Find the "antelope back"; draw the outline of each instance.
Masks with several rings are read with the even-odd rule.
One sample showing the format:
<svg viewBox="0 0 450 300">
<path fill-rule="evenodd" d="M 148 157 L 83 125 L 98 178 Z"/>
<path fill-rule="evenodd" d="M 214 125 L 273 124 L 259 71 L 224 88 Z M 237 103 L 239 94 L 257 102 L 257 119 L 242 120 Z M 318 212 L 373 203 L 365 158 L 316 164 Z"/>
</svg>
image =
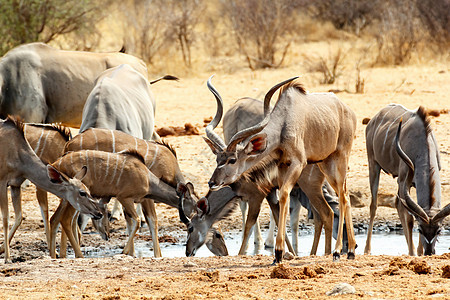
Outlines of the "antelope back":
<svg viewBox="0 0 450 300">
<path fill-rule="evenodd" d="M 152 141 L 148 141 L 134 137 L 121 131 L 95 128 L 91 128 L 79 134 L 66 144 L 64 152 L 83 150 L 97 150 L 109 152 L 117 152 L 131 149 L 136 151 L 144 158 L 145 164 L 149 170 L 159 178 L 173 187 L 176 187 L 179 178 L 182 177 L 176 157 L 169 146 Z"/>
<path fill-rule="evenodd" d="M 65 143 L 70 140 L 71 136 L 70 131 L 68 128 L 58 125 L 39 124 L 29 123 L 24 125 L 24 129 L 25 137 L 31 147 L 39 158 L 45 163 L 51 163 L 55 161 L 63 154 Z"/>
<path fill-rule="evenodd" d="M 52 164 L 59 170 L 71 177 L 86 165 L 88 172 L 82 181 L 90 190 L 92 195 L 98 197 L 115 196 L 119 198 L 142 198 L 148 194 L 149 184 L 148 170 L 141 160 L 138 154 L 120 153 L 114 153 L 92 150 L 79 150 L 81 151 L 69 152 Z"/>
</svg>

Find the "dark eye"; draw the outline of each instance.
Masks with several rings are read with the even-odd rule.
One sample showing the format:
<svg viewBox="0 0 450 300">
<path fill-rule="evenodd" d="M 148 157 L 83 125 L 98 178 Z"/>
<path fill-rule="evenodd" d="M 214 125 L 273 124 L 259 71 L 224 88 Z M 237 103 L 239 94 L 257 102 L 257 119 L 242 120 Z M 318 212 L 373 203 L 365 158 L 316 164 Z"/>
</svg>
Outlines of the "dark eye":
<svg viewBox="0 0 450 300">
<path fill-rule="evenodd" d="M 189 227 L 188 230 L 189 233 L 192 233 L 193 231 L 193 227 Z"/>
<path fill-rule="evenodd" d="M 440 235 L 441 233 L 441 229 L 438 229 L 436 233 L 436 235 Z"/>
<path fill-rule="evenodd" d="M 221 239 L 219 238 L 223 238 L 222 237 L 220 233 L 216 233 L 215 236 L 215 237 Z"/>
<path fill-rule="evenodd" d="M 236 158 L 230 158 L 228 162 L 230 164 L 235 164 L 237 160 Z"/>
<path fill-rule="evenodd" d="M 418 228 L 418 232 L 421 234 L 423 234 L 423 233 L 421 228 Z"/>
<path fill-rule="evenodd" d="M 79 195 L 82 197 L 86 197 L 87 195 L 88 194 L 84 191 L 79 191 Z"/>
</svg>

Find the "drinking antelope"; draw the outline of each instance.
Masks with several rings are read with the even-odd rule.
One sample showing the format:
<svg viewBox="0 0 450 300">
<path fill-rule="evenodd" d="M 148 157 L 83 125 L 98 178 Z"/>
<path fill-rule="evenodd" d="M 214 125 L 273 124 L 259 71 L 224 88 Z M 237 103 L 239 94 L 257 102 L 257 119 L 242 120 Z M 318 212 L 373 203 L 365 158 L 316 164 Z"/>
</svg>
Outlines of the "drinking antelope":
<svg viewBox="0 0 450 300">
<path fill-rule="evenodd" d="M 236 181 L 245 172 L 257 167 L 262 162 L 266 164 L 274 162 L 276 166 L 278 185 L 280 189 L 280 207 L 279 230 L 277 236 L 275 250 L 275 261 L 281 263 L 285 239 L 286 216 L 288 209 L 287 198 L 308 163 L 317 164 L 321 174 L 317 178 L 322 184 L 325 177 L 338 195 L 340 216 L 338 233 L 336 245 L 333 255 L 334 260 L 339 260 L 342 247 L 342 236 L 344 217 L 347 224 L 347 230 L 349 242 L 348 258 L 353 260 L 356 246 L 351 215 L 351 208 L 346 189 L 346 175 L 349 157 L 356 127 L 356 116 L 347 105 L 342 102 L 332 93 L 307 93 L 299 82 L 293 82 L 296 77 L 277 84 L 266 94 L 264 104 L 264 119 L 258 125 L 237 132 L 226 146 L 215 139 L 212 144 L 217 150 L 217 166 L 209 182 L 210 190 L 217 190 Z M 270 113 L 270 101 L 272 94 L 282 86 L 279 99 Z"/>
<path fill-rule="evenodd" d="M 443 219 L 450 214 L 450 204 L 441 209 L 441 186 L 439 172 L 440 166 L 438 146 L 430 124 L 430 120 L 427 116 L 425 108 L 421 106 L 416 110 L 409 110 L 398 104 L 390 104 L 375 115 L 368 124 L 366 130 L 366 143 L 369 166 L 369 173 L 370 187 L 372 196 L 370 208 L 370 220 L 365 249 L 366 255 L 371 253 L 371 240 L 374 220 L 377 207 L 377 196 L 379 183 L 380 171 L 383 170 L 394 177 L 398 177 L 398 193 L 396 201 L 396 206 L 407 241 L 409 255 L 416 255 L 412 238 L 412 232 L 414 220 L 413 216 L 417 219 L 419 226 L 420 239 L 417 251 L 419 255 L 431 255 L 435 253 L 435 244 L 441 229 Z M 416 187 L 417 203 L 413 201 L 409 193 L 411 186 Z"/>
<path fill-rule="evenodd" d="M 81 181 L 88 170 L 85 165 L 80 166 L 78 172 L 68 175 L 52 165 L 46 165 L 40 160 L 24 137 L 24 123 L 12 117 L 0 121 L 0 160 L 3 162 L 3 166 L 0 170 L 0 203 L 3 220 L 5 261 L 10 262 L 9 230 L 8 219 L 9 219 L 7 190 L 7 186 L 19 187 L 26 177 L 38 187 L 43 190 L 49 191 L 61 198 L 66 199 L 73 207 L 82 212 L 90 215 L 95 218 L 100 218 L 101 214 L 96 202 L 92 198 L 87 188 Z M 12 188 L 13 199 L 20 199 L 20 188 Z M 21 204 L 18 200 L 15 204 Z"/>
<path fill-rule="evenodd" d="M 134 150 L 130 150 L 119 153 L 113 153 L 94 150 L 82 150 L 74 152 L 69 152 L 52 164 L 62 170 L 70 174 L 78 172 L 79 168 L 84 165 L 88 166 L 88 172 L 82 181 L 91 189 L 91 193 L 99 198 L 112 197 L 116 197 L 124 208 L 125 215 L 130 216 L 127 219 L 127 229 L 130 235 L 122 253 L 134 256 L 134 236 L 139 228 L 140 224 L 139 218 L 134 207 L 134 203 L 144 203 L 143 211 L 145 215 L 150 215 L 150 218 L 156 218 L 156 215 L 153 201 L 149 198 L 161 201 L 168 198 L 173 199 L 178 199 L 176 191 L 149 171 L 144 163 L 144 159 L 139 153 Z M 62 215 L 65 209 L 58 209 L 55 213 L 51 220 L 51 256 L 56 258 L 55 245 L 55 240 L 57 224 L 61 223 Z M 82 257 L 78 244 L 71 230 L 65 230 L 66 233 L 75 251 L 76 257 Z M 153 236 L 155 257 L 160 257 L 161 255 L 157 236 Z M 71 219 L 66 216 L 67 224 L 70 224 Z"/>
</svg>

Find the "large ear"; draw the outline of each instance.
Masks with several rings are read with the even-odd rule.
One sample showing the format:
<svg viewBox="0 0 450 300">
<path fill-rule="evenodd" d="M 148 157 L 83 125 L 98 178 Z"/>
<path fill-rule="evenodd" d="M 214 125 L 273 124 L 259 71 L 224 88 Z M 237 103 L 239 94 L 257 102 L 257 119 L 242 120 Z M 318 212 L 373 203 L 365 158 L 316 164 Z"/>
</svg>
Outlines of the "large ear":
<svg viewBox="0 0 450 300">
<path fill-rule="evenodd" d="M 87 167 L 85 166 L 83 166 L 81 170 L 77 172 L 77 174 L 73 177 L 76 179 L 77 179 L 81 181 L 83 180 L 87 173 Z"/>
<path fill-rule="evenodd" d="M 249 155 L 254 155 L 262 153 L 266 148 L 267 146 L 267 134 L 263 133 L 254 136 L 250 139 L 246 147 L 245 148 L 245 152 Z"/>
<path fill-rule="evenodd" d="M 218 145 L 211 140 L 206 137 L 202 136 L 204 140 L 208 145 L 214 154 L 216 155 L 221 152 L 223 151 Z"/>
<path fill-rule="evenodd" d="M 397 195 L 397 197 L 401 202 L 406 209 L 414 216 L 417 218 L 419 218 L 426 223 L 429 223 L 429 218 L 427 214 L 425 212 L 422 207 L 421 207 L 414 201 L 409 197 L 407 195 L 406 200 Z"/>
<path fill-rule="evenodd" d="M 197 203 L 197 210 L 200 217 L 200 218 L 204 216 L 205 214 L 209 213 L 209 209 L 210 209 L 208 200 L 206 199 L 208 198 L 202 197 Z"/>
<path fill-rule="evenodd" d="M 183 183 L 178 183 L 177 185 L 177 189 L 176 191 L 178 196 L 180 197 L 185 194 L 188 189 L 186 185 Z"/>
<path fill-rule="evenodd" d="M 51 182 L 60 184 L 61 183 L 65 180 L 65 179 L 59 171 L 52 166 L 53 165 L 48 164 L 47 167 L 47 172 L 49 179 L 50 177 Z"/>
<path fill-rule="evenodd" d="M 435 223 L 439 222 L 445 218 L 446 217 L 450 215 L 450 203 L 443 208 L 433 217 L 431 222 Z"/>
</svg>

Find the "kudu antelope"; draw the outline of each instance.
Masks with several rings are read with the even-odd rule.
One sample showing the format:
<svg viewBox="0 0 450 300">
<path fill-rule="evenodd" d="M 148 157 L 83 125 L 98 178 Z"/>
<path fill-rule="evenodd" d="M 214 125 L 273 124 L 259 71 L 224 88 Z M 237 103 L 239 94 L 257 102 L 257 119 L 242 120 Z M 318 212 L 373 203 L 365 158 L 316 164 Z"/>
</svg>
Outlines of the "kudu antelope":
<svg viewBox="0 0 450 300">
<path fill-rule="evenodd" d="M 8 114 L 20 116 L 25 122 L 46 123 L 53 123 L 60 122 L 64 125 L 78 128 L 81 124 L 83 107 L 89 94 L 94 86 L 95 79 L 105 70 L 123 64 L 130 65 L 141 74 L 147 78 L 147 67 L 143 61 L 131 55 L 117 52 L 111 53 L 96 53 L 80 51 L 71 51 L 59 50 L 42 43 L 31 43 L 19 46 L 6 53 L 0 60 L 0 117 L 5 118 Z"/>
<path fill-rule="evenodd" d="M 167 144 L 163 142 L 157 142 L 140 139 L 120 131 L 95 128 L 91 128 L 76 136 L 66 144 L 64 152 L 83 150 L 97 150 L 109 152 L 117 152 L 132 149 L 139 153 L 144 159 L 146 165 L 149 171 L 166 184 L 176 193 L 177 197 L 173 197 L 174 193 L 169 193 L 163 198 L 154 200 L 178 208 L 179 203 L 179 197 L 183 197 L 185 205 L 184 208 L 184 213 L 190 216 L 195 212 L 195 204 L 198 199 L 191 182 L 186 182 L 183 176 L 178 163 L 175 150 Z M 222 243 L 223 237 L 220 231 L 213 229 L 209 236 L 207 246 L 215 255 L 227 255 L 227 249 Z M 152 233 L 156 238 L 158 229 L 156 216 L 153 221 L 155 224 L 149 223 L 149 227 Z M 102 226 L 96 225 L 101 228 Z"/>
<path fill-rule="evenodd" d="M 264 119 L 257 125 L 240 131 L 234 135 L 227 146 L 218 140 L 212 140 L 211 144 L 217 149 L 217 166 L 209 182 L 210 190 L 217 190 L 238 180 L 241 175 L 247 171 L 258 167 L 259 162 L 267 164 L 273 161 L 276 165 L 277 177 L 280 194 L 280 206 L 279 229 L 277 236 L 275 250 L 275 262 L 281 262 L 284 248 L 286 223 L 286 217 L 288 209 L 287 198 L 308 163 L 316 164 L 323 175 L 318 175 L 317 179 L 321 181 L 320 188 L 325 177 L 338 195 L 340 216 L 338 235 L 335 249 L 333 255 L 333 260 L 339 260 L 342 247 L 343 227 L 344 218 L 347 223 L 347 230 L 349 242 L 349 251 L 347 257 L 353 260 L 356 246 L 351 215 L 351 208 L 346 189 L 346 175 L 348 162 L 356 127 L 356 116 L 347 105 L 342 102 L 332 93 L 307 93 L 298 82 L 293 82 L 296 77 L 280 83 L 273 87 L 266 95 L 264 101 Z M 270 100 L 275 91 L 282 86 L 279 98 L 270 113 Z"/>
<path fill-rule="evenodd" d="M 225 144 L 229 143 L 231 139 L 237 132 L 255 125 L 263 120 L 264 114 L 262 101 L 250 98 L 242 98 L 237 101 L 225 114 L 223 118 L 223 131 Z M 312 248 L 311 255 L 315 255 L 322 227 L 321 215 L 314 207 L 310 205 L 310 201 L 304 192 L 296 186 L 290 194 L 290 224 L 292 235 L 292 245 L 294 253 L 298 253 L 298 234 L 299 214 L 301 205 L 308 209 L 308 215 L 315 220 L 315 227 L 320 231 L 315 236 Z M 334 213 L 333 236 L 337 236 L 339 217 L 339 212 L 336 206 L 338 203 L 335 199 L 331 186 L 327 182 L 322 188 L 324 198 L 331 207 Z M 270 225 L 265 245 L 273 247 L 273 238 L 275 226 L 273 217 L 271 213 Z M 243 197 L 244 201 L 239 201 L 243 216 L 243 224 L 245 224 L 248 203 L 251 201 L 251 197 Z M 257 218 L 253 230 L 254 235 L 260 235 L 259 223 Z M 223 104 L 221 98 L 216 98 L 218 107 L 218 111 L 223 111 Z M 271 192 L 268 196 L 273 199 L 268 201 L 277 201 L 275 192 Z M 214 135 L 208 128 L 207 133 L 209 138 L 214 139 Z M 347 236 L 344 234 L 344 253 L 346 250 Z M 328 216 L 328 209 L 326 209 L 322 216 Z M 303 180 L 311 180 L 303 175 Z M 255 241 L 263 239 L 255 237 Z M 328 217 L 324 221 L 331 221 Z M 331 243 L 329 247 L 331 252 Z M 255 185 L 255 189 L 259 188 Z M 329 226 L 324 227 L 329 228 Z"/>
<path fill-rule="evenodd" d="M 435 244 L 441 229 L 443 219 L 450 214 L 450 203 L 441 209 L 441 186 L 439 172 L 440 166 L 438 146 L 425 110 L 422 106 L 415 110 L 409 110 L 399 104 L 391 104 L 384 108 L 371 119 L 366 128 L 366 143 L 369 166 L 369 175 L 372 198 L 370 209 L 370 220 L 365 250 L 366 255 L 371 253 L 371 241 L 374 219 L 377 207 L 377 196 L 379 183 L 380 171 L 383 170 L 394 177 L 398 177 L 398 193 L 396 201 L 396 206 L 402 225 L 408 246 L 409 255 L 416 255 L 412 238 L 412 232 L 414 220 L 413 216 L 418 220 L 420 237 L 417 252 L 421 255 L 431 255 L 435 253 Z M 409 193 L 411 186 L 416 187 L 417 203 L 413 201 Z"/>
<path fill-rule="evenodd" d="M 10 262 L 9 230 L 8 219 L 9 219 L 7 189 L 8 185 L 18 187 L 24 180 L 24 178 L 28 179 L 41 189 L 51 192 L 57 196 L 67 200 L 70 204 L 78 210 L 97 218 L 101 218 L 101 214 L 97 205 L 90 195 L 89 191 L 81 181 L 88 169 L 85 165 L 80 166 L 79 170 L 70 177 L 62 171 L 51 165 L 45 165 L 38 157 L 25 139 L 23 128 L 23 123 L 11 117 L 6 118 L 8 119 L 0 121 L 0 160 L 3 164 L 0 170 L 0 204 L 3 218 L 4 244 L 5 261 Z M 20 199 L 20 189 L 12 189 L 12 193 L 19 193 L 19 195 L 12 195 Z"/>
<path fill-rule="evenodd" d="M 156 218 L 153 200 L 162 201 L 166 199 L 178 199 L 176 191 L 148 170 L 144 162 L 144 158 L 135 150 L 129 150 L 118 153 L 113 153 L 95 150 L 82 150 L 74 152 L 69 152 L 52 164 L 58 168 L 70 174 L 75 173 L 84 165 L 88 166 L 88 171 L 82 182 L 90 188 L 92 194 L 99 198 L 116 197 L 122 205 L 127 216 L 127 229 L 129 237 L 122 253 L 134 256 L 134 236 L 139 228 L 140 222 L 133 203 L 142 203 L 144 215 Z M 51 256 L 56 258 L 55 247 L 56 226 L 62 221 L 62 214 L 65 214 L 66 223 L 61 223 L 74 249 L 76 257 L 82 257 L 78 243 L 71 229 L 72 218 L 68 218 L 66 210 L 63 203 L 51 220 Z M 157 236 L 153 236 L 155 257 L 160 257 L 161 255 Z M 71 212 L 72 216 L 74 212 L 72 208 Z"/>
<path fill-rule="evenodd" d="M 60 125 L 51 124 L 24 123 L 24 136 L 38 157 L 46 164 L 51 163 L 58 159 L 63 153 L 65 143 L 72 137 L 69 129 Z M 10 185 L 13 205 L 15 216 L 15 222 L 10 231 L 10 234 L 8 238 L 10 242 L 19 226 L 22 222 L 22 210 L 20 192 L 20 187 L 23 182 L 17 182 L 17 185 Z M 50 241 L 49 221 L 47 192 L 36 186 L 36 195 L 40 207 L 44 225 L 44 228 L 48 245 Z M 3 245 L 0 250 L 1 254 L 4 250 Z"/>
</svg>

